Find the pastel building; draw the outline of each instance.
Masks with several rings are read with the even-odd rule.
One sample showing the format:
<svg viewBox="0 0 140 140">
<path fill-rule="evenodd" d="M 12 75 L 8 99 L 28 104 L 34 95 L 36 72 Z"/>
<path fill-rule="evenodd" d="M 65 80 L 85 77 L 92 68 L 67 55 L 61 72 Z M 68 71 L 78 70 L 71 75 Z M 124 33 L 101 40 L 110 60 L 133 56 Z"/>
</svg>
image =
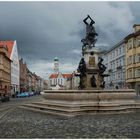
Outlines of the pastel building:
<svg viewBox="0 0 140 140">
<path fill-rule="evenodd" d="M 20 78 L 19 64 L 19 60 L 18 53 L 17 45 L 16 41 L 5 41 L 5 45 L 6 44 L 8 48 L 8 52 L 9 58 L 10 58 L 12 62 L 11 63 L 11 94 L 15 94 L 15 93 L 20 91 L 20 80 L 19 82 Z"/>
<path fill-rule="evenodd" d="M 129 88 L 132 88 L 136 90 L 137 94 L 140 94 L 140 24 L 136 24 L 132 27 L 134 28 L 134 32 L 128 35 L 125 39 L 126 56 L 126 81 L 128 85 Z"/>
<path fill-rule="evenodd" d="M 59 71 L 59 59 L 56 57 L 55 56 L 54 63 L 54 73 L 51 74 L 49 78 L 49 85 L 50 89 L 54 90 L 65 89 L 71 89 L 72 87 L 72 79 L 71 81 L 72 77 L 72 74 L 64 74 Z"/>
<path fill-rule="evenodd" d="M 10 95 L 11 93 L 11 61 L 8 54 L 8 48 L 6 44 L 4 43 L 6 42 L 0 41 L 0 94 L 6 94 Z"/>
<path fill-rule="evenodd" d="M 50 75 L 49 80 L 50 84 L 50 88 L 55 90 L 56 88 L 56 90 L 61 89 L 71 89 L 71 82 L 72 74 L 67 74 L 57 73 L 59 74 L 54 73 Z"/>
<path fill-rule="evenodd" d="M 125 70 L 126 72 L 125 65 L 125 43 L 123 39 L 122 41 L 121 41 L 106 52 L 105 52 L 103 56 L 104 62 L 104 63 L 107 68 L 105 73 L 107 73 L 111 76 L 107 77 L 105 77 L 105 84 L 106 82 L 105 87 L 107 89 L 113 89 L 117 88 L 121 89 L 124 88 L 128 88 L 126 87 L 125 76 Z"/>
</svg>

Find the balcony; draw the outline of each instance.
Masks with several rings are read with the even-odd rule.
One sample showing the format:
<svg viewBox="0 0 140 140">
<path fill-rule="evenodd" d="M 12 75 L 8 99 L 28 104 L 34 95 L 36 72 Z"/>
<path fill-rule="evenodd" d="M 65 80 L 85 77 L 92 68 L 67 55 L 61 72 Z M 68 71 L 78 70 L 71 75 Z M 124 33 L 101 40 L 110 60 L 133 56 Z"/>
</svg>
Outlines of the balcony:
<svg viewBox="0 0 140 140">
<path fill-rule="evenodd" d="M 118 70 L 122 70 L 122 66 L 119 66 L 115 68 Z"/>
<path fill-rule="evenodd" d="M 111 73 L 114 71 L 111 69 L 109 69 L 108 72 Z"/>
</svg>

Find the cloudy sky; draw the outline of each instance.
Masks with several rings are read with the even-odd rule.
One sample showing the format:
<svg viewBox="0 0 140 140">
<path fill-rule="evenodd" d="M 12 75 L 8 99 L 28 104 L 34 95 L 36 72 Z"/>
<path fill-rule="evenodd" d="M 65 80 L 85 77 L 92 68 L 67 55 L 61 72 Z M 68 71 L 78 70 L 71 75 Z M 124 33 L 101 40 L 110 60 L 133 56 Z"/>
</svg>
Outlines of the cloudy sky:
<svg viewBox="0 0 140 140">
<path fill-rule="evenodd" d="M 84 36 L 85 30 L 85 26 L 82 21 L 88 14 L 94 19 L 95 23 L 95 27 L 98 34 L 99 34 L 97 44 L 96 42 L 96 47 L 104 49 L 107 49 L 113 46 L 127 35 L 133 31 L 132 26 L 136 23 L 140 23 L 140 2 L 76 2 L 51 2 L 0 2 L 0 40 L 16 40 L 17 42 L 20 59 L 22 57 L 26 62 L 32 72 L 35 72 L 39 75 L 45 78 L 53 71 L 53 60 L 56 55 L 59 59 L 60 63 L 60 70 L 66 73 L 71 72 L 76 69 L 80 59 L 81 55 L 81 47 L 82 45 L 81 40 Z"/>
</svg>

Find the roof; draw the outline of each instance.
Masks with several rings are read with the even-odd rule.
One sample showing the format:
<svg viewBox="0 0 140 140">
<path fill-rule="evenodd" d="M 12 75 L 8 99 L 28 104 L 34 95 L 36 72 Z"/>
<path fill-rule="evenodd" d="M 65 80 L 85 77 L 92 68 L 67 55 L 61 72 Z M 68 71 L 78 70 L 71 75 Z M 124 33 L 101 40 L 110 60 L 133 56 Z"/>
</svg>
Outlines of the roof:
<svg viewBox="0 0 140 140">
<path fill-rule="evenodd" d="M 62 74 L 64 78 L 71 78 L 72 76 L 72 74 Z"/>
<path fill-rule="evenodd" d="M 51 74 L 49 78 L 57 78 L 58 76 L 58 74 Z"/>
<path fill-rule="evenodd" d="M 63 78 L 71 78 L 72 76 L 72 74 L 62 74 Z M 51 74 L 49 78 L 53 79 L 51 78 L 57 78 L 59 74 Z"/>
<path fill-rule="evenodd" d="M 129 35 L 125 37 L 125 42 L 127 42 L 130 38 L 134 37 L 138 37 L 136 36 L 140 35 L 140 30 L 137 31 L 137 32 L 130 34 Z"/>
<path fill-rule="evenodd" d="M 133 28 L 137 26 L 140 26 L 140 24 L 135 24 L 134 23 Z"/>
<path fill-rule="evenodd" d="M 8 52 L 8 56 L 10 59 L 12 51 L 14 45 L 14 41 L 0 41 L 0 45 L 7 46 Z"/>
<path fill-rule="evenodd" d="M 121 46 L 119 45 L 122 45 L 125 41 L 123 38 L 121 41 L 112 47 L 107 51 L 103 54 L 106 54 L 110 52 L 116 48 Z"/>
</svg>

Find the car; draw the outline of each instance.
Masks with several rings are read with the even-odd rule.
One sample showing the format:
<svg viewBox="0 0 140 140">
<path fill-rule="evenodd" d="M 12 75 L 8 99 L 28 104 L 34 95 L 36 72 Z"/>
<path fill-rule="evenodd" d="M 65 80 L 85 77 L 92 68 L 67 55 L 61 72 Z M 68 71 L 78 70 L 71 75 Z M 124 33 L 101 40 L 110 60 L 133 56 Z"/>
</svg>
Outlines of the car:
<svg viewBox="0 0 140 140">
<path fill-rule="evenodd" d="M 1 102 L 5 102 L 10 101 L 10 100 L 9 96 L 5 95 L 1 96 L 0 95 L 0 100 Z"/>
<path fill-rule="evenodd" d="M 24 92 L 17 94 L 17 98 L 28 97 L 30 96 L 28 92 Z"/>
<path fill-rule="evenodd" d="M 29 92 L 29 95 L 32 96 L 34 95 L 34 92 Z"/>
</svg>

